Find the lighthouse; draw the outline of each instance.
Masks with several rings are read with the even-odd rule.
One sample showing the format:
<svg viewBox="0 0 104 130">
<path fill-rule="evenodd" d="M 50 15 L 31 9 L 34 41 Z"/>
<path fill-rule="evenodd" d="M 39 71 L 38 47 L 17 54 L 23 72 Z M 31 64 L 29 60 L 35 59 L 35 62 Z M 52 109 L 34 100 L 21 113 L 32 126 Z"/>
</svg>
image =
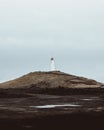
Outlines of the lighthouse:
<svg viewBox="0 0 104 130">
<path fill-rule="evenodd" d="M 55 65 L 54 58 L 52 56 L 51 60 L 51 64 L 50 69 L 51 71 L 55 71 L 56 70 Z"/>
</svg>

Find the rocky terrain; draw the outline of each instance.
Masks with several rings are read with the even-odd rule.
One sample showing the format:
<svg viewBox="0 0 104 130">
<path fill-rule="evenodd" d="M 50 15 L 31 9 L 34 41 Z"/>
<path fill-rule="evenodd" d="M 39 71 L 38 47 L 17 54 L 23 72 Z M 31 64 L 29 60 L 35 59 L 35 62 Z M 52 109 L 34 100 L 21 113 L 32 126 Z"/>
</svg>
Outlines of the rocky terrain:
<svg viewBox="0 0 104 130">
<path fill-rule="evenodd" d="M 7 129 L 14 130 L 45 130 L 59 130 L 70 130 L 68 129 L 74 130 L 78 129 L 83 130 L 98 129 L 104 129 L 104 124 L 103 126 L 104 118 L 104 95 L 102 94 L 90 94 L 84 95 L 83 93 L 79 95 L 74 94 L 72 95 L 58 95 L 40 94 L 36 94 L 28 92 L 24 94 L 20 93 L 20 96 L 17 90 L 14 92 L 9 93 L 7 90 L 4 90 L 4 96 L 0 98 L 0 129 L 3 130 L 9 130 Z M 17 91 L 17 95 L 15 94 Z"/>
<path fill-rule="evenodd" d="M 103 126 L 104 118 L 104 92 L 103 83 L 98 82 L 94 80 L 76 76 L 57 71 L 53 71 L 55 72 L 33 72 L 11 81 L 5 82 L 0 84 L 0 130 L 9 130 L 7 129 L 16 130 L 52 130 L 68 130 L 66 129 L 74 130 L 78 129 L 83 130 L 104 129 L 104 124 Z"/>
</svg>

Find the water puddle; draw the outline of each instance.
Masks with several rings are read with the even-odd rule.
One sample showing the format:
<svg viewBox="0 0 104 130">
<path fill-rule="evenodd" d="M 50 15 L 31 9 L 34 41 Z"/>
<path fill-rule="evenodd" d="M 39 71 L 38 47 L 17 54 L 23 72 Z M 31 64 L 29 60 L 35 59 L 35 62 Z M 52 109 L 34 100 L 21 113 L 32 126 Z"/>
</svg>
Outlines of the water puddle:
<svg viewBox="0 0 104 130">
<path fill-rule="evenodd" d="M 99 100 L 99 98 L 95 97 L 91 97 L 93 98 L 89 98 L 81 99 L 84 101 L 90 101 Z"/>
<path fill-rule="evenodd" d="M 93 99 L 81 99 L 85 101 L 91 101 L 95 99 Z"/>
<path fill-rule="evenodd" d="M 32 108 L 36 108 L 43 109 L 46 108 L 44 109 L 50 108 L 63 107 L 79 107 L 81 105 L 69 104 L 65 104 L 61 105 L 62 104 L 58 105 L 48 105 L 36 106 L 29 106 Z"/>
</svg>

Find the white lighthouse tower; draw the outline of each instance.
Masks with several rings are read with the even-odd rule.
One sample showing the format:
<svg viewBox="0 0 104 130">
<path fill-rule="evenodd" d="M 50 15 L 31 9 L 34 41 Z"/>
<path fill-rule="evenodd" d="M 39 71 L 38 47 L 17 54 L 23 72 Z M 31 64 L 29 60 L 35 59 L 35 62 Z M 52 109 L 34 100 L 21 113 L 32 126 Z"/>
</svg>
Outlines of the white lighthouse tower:
<svg viewBox="0 0 104 130">
<path fill-rule="evenodd" d="M 52 56 L 51 61 L 51 67 L 50 65 L 51 69 L 50 67 L 51 71 L 55 71 L 56 70 L 55 65 L 54 58 Z"/>
</svg>

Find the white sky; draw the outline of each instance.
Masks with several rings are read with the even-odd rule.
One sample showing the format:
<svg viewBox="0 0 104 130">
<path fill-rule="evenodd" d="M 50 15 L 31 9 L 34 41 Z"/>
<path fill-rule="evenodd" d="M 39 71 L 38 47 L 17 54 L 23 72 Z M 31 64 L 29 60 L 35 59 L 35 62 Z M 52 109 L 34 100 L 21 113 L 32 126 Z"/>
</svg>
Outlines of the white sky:
<svg viewBox="0 0 104 130">
<path fill-rule="evenodd" d="M 104 82 L 104 39 L 104 0 L 0 0 L 0 82 L 15 78 L 32 71 L 36 71 L 41 70 L 45 71 L 49 70 L 50 61 L 49 60 L 51 56 L 55 56 L 57 69 L 68 73 L 95 79 L 99 81 Z"/>
</svg>

